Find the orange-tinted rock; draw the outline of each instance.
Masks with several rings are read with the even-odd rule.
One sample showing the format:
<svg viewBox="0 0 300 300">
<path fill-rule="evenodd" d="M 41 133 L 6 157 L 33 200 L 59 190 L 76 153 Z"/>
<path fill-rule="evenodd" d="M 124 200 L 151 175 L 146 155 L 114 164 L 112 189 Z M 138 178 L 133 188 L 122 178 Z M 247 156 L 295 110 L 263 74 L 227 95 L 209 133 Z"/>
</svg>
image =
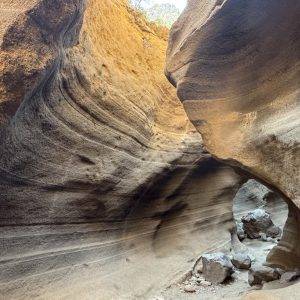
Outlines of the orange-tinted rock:
<svg viewBox="0 0 300 300">
<path fill-rule="evenodd" d="M 48 299 L 66 298 L 77 299 L 129 299 L 150 297 L 174 281 L 174 277 L 191 268 L 191 259 L 214 247 L 229 248 L 232 224 L 232 200 L 241 179 L 232 169 L 216 161 L 202 148 L 201 137 L 189 122 L 175 90 L 166 80 L 163 72 L 167 40 L 167 29 L 148 24 L 141 15 L 129 9 L 125 2 L 117 0 L 17 1 L 5 1 L 0 6 L 5 13 L 5 22 L 1 23 L 0 78 L 1 127 L 0 168 L 0 235 L 2 239 L 0 246 L 0 295 L 7 299 L 41 298 Z"/>
<path fill-rule="evenodd" d="M 299 180 L 300 172 L 299 121 L 300 105 L 299 97 L 300 75 L 299 70 L 300 55 L 300 2 L 294 0 L 284 1 L 240 1 L 232 0 L 222 1 L 216 0 L 212 1 L 190 0 L 187 8 L 172 29 L 168 51 L 166 73 L 168 78 L 177 88 L 177 93 L 185 108 L 190 119 L 202 135 L 205 146 L 210 153 L 222 160 L 241 169 L 252 176 L 256 177 L 281 193 L 289 204 L 290 213 L 281 243 L 271 252 L 269 263 L 289 269 L 300 265 L 300 199 Z"/>
</svg>

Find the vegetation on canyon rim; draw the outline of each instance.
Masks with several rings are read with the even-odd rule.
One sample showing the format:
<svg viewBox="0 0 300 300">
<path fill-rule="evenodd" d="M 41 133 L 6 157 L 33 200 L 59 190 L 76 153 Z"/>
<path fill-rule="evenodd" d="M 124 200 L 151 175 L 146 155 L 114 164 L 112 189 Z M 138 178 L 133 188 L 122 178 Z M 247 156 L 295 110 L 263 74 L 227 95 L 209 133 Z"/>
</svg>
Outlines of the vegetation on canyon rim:
<svg viewBox="0 0 300 300">
<path fill-rule="evenodd" d="M 130 4 L 145 15 L 148 20 L 156 23 L 163 26 L 170 28 L 175 21 L 176 21 L 180 14 L 180 10 L 173 4 L 169 3 L 154 3 L 153 4 L 151 0 L 130 0 Z"/>
</svg>

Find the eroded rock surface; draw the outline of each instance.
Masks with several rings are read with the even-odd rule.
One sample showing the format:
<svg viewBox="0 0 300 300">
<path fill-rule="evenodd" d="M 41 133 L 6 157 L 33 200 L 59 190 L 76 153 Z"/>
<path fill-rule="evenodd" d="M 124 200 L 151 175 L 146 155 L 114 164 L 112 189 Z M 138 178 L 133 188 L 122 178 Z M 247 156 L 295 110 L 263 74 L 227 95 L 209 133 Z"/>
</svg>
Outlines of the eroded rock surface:
<svg viewBox="0 0 300 300">
<path fill-rule="evenodd" d="M 270 264 L 290 269 L 300 265 L 300 192 L 299 188 L 300 164 L 300 143 L 299 125 L 300 103 L 299 98 L 300 62 L 300 2 L 295 0 L 281 1 L 256 0 L 252 1 L 242 1 L 232 0 L 218 1 L 193 0 L 189 2 L 187 8 L 173 27 L 171 32 L 167 59 L 166 76 L 177 88 L 178 95 L 184 105 L 190 119 L 201 133 L 206 147 L 210 153 L 232 165 L 238 166 L 245 172 L 257 178 L 282 194 L 289 205 L 289 215 L 281 241 L 277 247 L 273 249 L 268 259 Z"/>
<path fill-rule="evenodd" d="M 251 260 L 250 256 L 245 253 L 235 253 L 232 258 L 231 261 L 234 266 L 239 269 L 246 269 L 246 270 L 250 268 L 251 266 Z"/>
<path fill-rule="evenodd" d="M 166 30 L 147 23 L 141 16 L 130 9 L 124 1 L 100 0 L 83 1 L 79 0 L 3 0 L 0 5 L 1 18 L 0 29 L 0 121 L 1 125 L 0 170 L 0 295 L 6 299 L 125 299 L 146 298 L 166 286 L 189 267 L 192 260 L 202 252 L 230 247 L 232 226 L 232 200 L 242 179 L 232 168 L 214 160 L 203 148 L 200 135 L 189 122 L 173 88 L 164 77 L 163 70 L 167 40 Z"/>
</svg>

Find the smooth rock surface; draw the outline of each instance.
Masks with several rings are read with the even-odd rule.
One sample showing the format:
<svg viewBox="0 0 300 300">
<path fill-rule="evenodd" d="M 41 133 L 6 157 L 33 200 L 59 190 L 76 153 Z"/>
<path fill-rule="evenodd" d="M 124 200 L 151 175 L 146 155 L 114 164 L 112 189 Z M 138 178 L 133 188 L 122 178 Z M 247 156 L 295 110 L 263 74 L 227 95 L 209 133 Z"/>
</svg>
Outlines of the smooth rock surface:
<svg viewBox="0 0 300 300">
<path fill-rule="evenodd" d="M 170 36 L 167 56 L 166 75 L 169 80 L 177 89 L 177 93 L 185 108 L 190 119 L 202 135 L 206 149 L 215 156 L 251 175 L 281 194 L 289 206 L 289 214 L 280 243 L 271 252 L 268 258 L 269 263 L 289 270 L 300 266 L 300 159 L 300 118 L 299 84 L 300 72 L 300 2 L 296 0 L 278 1 L 259 0 L 247 1 L 228 0 L 224 1 L 215 0 L 211 1 L 195 0 L 188 2 L 188 6 L 173 27 Z"/>
<path fill-rule="evenodd" d="M 200 135 L 189 122 L 174 90 L 165 79 L 163 73 L 167 36 L 166 30 L 148 23 L 122 0 L 24 0 L 3 0 L 0 4 L 1 19 L 0 26 L 0 198 L 0 295 L 6 299 L 150 299 L 190 267 L 190 261 L 201 253 L 231 248 L 231 234 L 233 226 L 232 200 L 243 179 L 232 168 L 216 160 L 204 149 Z M 296 220 L 293 214 L 289 220 Z"/>
<path fill-rule="evenodd" d="M 146 22 L 140 14 L 135 12 L 122 0 L 24 0 L 5 0 L 0 3 L 0 194 L 0 295 L 6 299 L 125 299 L 150 298 L 170 284 L 176 275 L 184 273 L 190 266 L 189 261 L 200 254 L 216 248 L 227 249 L 231 247 L 231 231 L 233 227 L 232 201 L 242 179 L 233 169 L 213 159 L 202 146 L 201 136 L 190 123 L 173 87 L 168 83 L 163 73 L 168 30 Z"/>
</svg>

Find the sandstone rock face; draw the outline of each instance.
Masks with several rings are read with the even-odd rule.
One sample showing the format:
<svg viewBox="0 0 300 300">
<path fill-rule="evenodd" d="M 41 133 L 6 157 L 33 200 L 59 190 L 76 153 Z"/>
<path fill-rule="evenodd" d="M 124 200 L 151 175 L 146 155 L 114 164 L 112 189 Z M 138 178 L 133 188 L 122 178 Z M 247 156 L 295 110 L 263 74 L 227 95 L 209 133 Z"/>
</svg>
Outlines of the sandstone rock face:
<svg viewBox="0 0 300 300">
<path fill-rule="evenodd" d="M 166 76 L 177 88 L 178 95 L 184 105 L 190 119 L 201 133 L 206 147 L 210 153 L 232 165 L 238 166 L 247 173 L 261 180 L 284 196 L 289 206 L 289 215 L 281 243 L 270 253 L 269 260 L 271 264 L 290 269 L 300 265 L 300 192 L 299 188 L 300 164 L 300 136 L 299 125 L 300 103 L 299 98 L 300 66 L 300 2 L 295 0 L 281 1 L 269 1 L 265 0 L 243 1 L 232 0 L 218 1 L 193 0 L 189 2 L 188 6 L 172 29 L 167 57 Z"/>
<path fill-rule="evenodd" d="M 169 85 L 162 72 L 167 41 L 166 30 L 148 24 L 142 17 L 128 8 L 125 1 L 109 0 L 25 0 L 3 0 L 0 5 L 1 18 L 0 29 L 0 207 L 0 295 L 6 299 L 125 299 L 146 298 L 169 284 L 177 274 L 190 267 L 190 260 L 203 252 L 230 247 L 230 232 L 232 228 L 232 201 L 242 178 L 232 168 L 214 160 L 202 147 L 201 136 L 190 124 L 173 88 Z"/>
</svg>

